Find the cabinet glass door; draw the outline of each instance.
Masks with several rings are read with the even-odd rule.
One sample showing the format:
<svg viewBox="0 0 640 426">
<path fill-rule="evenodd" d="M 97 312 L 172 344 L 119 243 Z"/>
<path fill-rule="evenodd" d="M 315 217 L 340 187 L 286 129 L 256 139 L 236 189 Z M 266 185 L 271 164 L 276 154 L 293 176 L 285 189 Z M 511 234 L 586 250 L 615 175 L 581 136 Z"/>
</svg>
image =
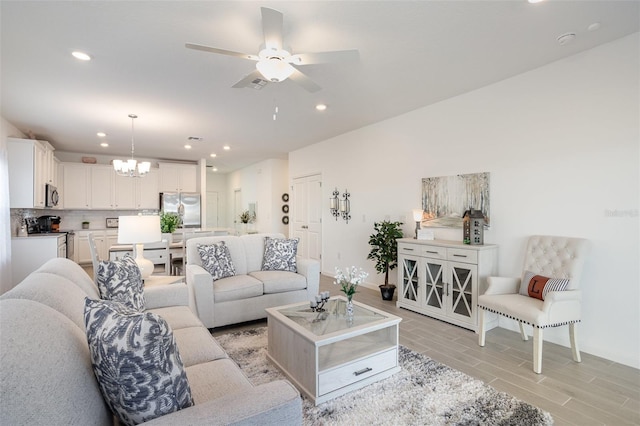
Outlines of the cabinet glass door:
<svg viewBox="0 0 640 426">
<path fill-rule="evenodd" d="M 471 322 L 475 323 L 475 318 L 473 294 L 473 289 L 475 285 L 475 273 L 473 267 L 461 264 L 451 264 L 451 291 L 450 312 L 455 316 L 461 317 Z"/>
<path fill-rule="evenodd" d="M 425 264 L 426 296 L 425 301 L 427 306 L 441 309 L 445 306 L 443 304 L 444 288 L 445 286 L 443 272 L 444 267 L 442 263 L 426 260 Z"/>
<path fill-rule="evenodd" d="M 402 265 L 403 270 L 402 279 L 402 292 L 401 296 L 404 300 L 416 302 L 418 301 L 418 259 L 402 258 Z"/>
</svg>

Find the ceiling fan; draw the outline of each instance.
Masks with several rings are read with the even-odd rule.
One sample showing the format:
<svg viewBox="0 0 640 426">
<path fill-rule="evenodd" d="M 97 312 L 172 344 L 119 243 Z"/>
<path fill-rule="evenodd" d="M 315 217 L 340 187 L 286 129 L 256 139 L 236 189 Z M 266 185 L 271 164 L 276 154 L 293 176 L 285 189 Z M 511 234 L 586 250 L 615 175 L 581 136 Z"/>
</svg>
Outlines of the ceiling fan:
<svg viewBox="0 0 640 426">
<path fill-rule="evenodd" d="M 257 55 L 248 54 L 202 45 L 190 43 L 184 44 L 187 48 L 242 58 L 257 62 L 256 69 L 232 86 L 233 88 L 253 87 L 258 89 L 270 82 L 281 82 L 289 78 L 311 93 L 316 92 L 322 88 L 310 78 L 295 67 L 314 64 L 352 60 L 359 58 L 358 49 L 348 50 L 312 53 L 291 54 L 283 45 L 283 14 L 273 9 L 261 7 L 264 45 Z"/>
</svg>

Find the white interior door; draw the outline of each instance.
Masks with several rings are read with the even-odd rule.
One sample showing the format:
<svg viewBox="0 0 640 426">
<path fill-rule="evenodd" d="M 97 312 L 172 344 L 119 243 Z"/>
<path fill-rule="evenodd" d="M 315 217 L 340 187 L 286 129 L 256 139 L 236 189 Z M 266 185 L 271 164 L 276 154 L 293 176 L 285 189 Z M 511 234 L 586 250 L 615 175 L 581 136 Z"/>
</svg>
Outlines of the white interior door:
<svg viewBox="0 0 640 426">
<path fill-rule="evenodd" d="M 322 214 L 321 210 L 322 202 L 322 196 L 321 175 L 314 175 L 310 176 L 294 179 L 292 193 L 292 233 L 294 238 L 299 238 L 298 249 L 298 253 L 301 257 L 321 260 L 322 246 Z"/>
<path fill-rule="evenodd" d="M 207 218 L 206 222 L 208 227 L 219 227 L 218 201 L 219 202 L 218 192 L 211 191 L 207 191 L 206 204 L 206 210 Z"/>
</svg>

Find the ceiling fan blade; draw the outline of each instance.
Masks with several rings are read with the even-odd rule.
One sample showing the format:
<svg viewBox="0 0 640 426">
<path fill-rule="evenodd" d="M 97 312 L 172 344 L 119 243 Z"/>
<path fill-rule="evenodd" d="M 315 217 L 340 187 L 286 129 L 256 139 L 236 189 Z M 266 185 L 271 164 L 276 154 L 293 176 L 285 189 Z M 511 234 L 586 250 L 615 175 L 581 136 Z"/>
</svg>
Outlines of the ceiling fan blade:
<svg viewBox="0 0 640 426">
<path fill-rule="evenodd" d="M 294 65 L 306 65 L 322 63 L 355 61 L 355 60 L 359 59 L 359 52 L 356 48 L 352 50 L 332 51 L 327 52 L 307 53 L 298 54 L 290 56 L 287 60 Z"/>
<path fill-rule="evenodd" d="M 241 88 L 250 87 L 259 90 L 269 82 L 265 80 L 261 73 L 256 69 L 232 86 L 234 88 Z"/>
<path fill-rule="evenodd" d="M 323 88 L 317 84 L 310 78 L 305 74 L 294 68 L 294 71 L 289 78 L 309 92 L 313 93 L 318 91 Z"/>
<path fill-rule="evenodd" d="M 192 49 L 197 50 L 220 54 L 248 59 L 256 61 L 259 59 L 257 56 L 249 54 L 232 51 L 202 45 L 190 43 L 186 43 L 185 47 Z"/>
<path fill-rule="evenodd" d="M 263 31 L 265 43 L 265 48 L 272 50 L 281 50 L 283 45 L 283 14 L 280 12 L 273 9 L 261 7 Z"/>
</svg>

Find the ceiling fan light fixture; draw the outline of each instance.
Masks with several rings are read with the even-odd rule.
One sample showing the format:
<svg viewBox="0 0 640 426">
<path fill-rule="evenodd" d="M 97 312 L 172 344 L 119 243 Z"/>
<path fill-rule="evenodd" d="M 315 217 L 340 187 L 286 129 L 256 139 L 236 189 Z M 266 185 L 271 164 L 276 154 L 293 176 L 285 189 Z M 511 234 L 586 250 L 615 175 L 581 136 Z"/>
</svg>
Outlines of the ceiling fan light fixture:
<svg viewBox="0 0 640 426">
<path fill-rule="evenodd" d="M 256 65 L 257 70 L 268 80 L 272 82 L 280 82 L 287 79 L 296 70 L 288 63 L 287 59 L 292 55 L 288 51 L 275 49 L 262 49 L 259 53 L 259 60 Z"/>
<path fill-rule="evenodd" d="M 262 60 L 257 63 L 256 67 L 261 74 L 268 80 L 272 82 L 280 82 L 286 80 L 295 70 L 290 64 L 279 58 L 269 58 L 271 59 Z"/>
</svg>

